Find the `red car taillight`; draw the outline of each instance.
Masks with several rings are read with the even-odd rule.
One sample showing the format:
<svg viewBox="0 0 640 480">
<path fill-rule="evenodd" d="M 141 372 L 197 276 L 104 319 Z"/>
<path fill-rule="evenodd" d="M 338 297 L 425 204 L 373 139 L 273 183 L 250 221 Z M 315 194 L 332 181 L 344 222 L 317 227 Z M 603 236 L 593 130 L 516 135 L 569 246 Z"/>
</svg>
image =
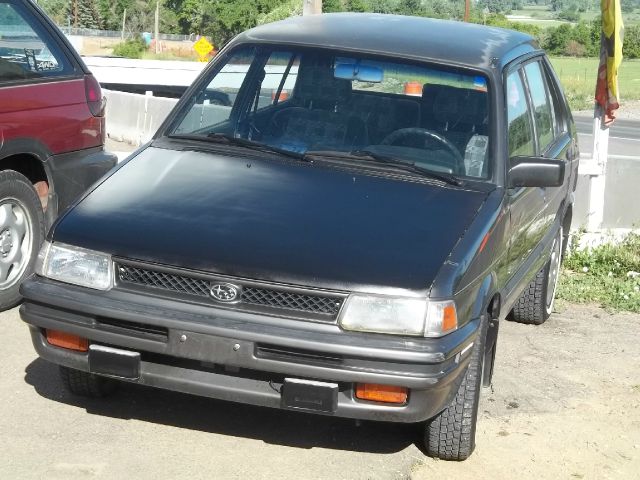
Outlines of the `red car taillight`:
<svg viewBox="0 0 640 480">
<path fill-rule="evenodd" d="M 102 94 L 100 85 L 93 75 L 85 75 L 85 88 L 87 104 L 90 111 L 93 116 L 100 117 L 104 115 L 105 102 Z"/>
</svg>

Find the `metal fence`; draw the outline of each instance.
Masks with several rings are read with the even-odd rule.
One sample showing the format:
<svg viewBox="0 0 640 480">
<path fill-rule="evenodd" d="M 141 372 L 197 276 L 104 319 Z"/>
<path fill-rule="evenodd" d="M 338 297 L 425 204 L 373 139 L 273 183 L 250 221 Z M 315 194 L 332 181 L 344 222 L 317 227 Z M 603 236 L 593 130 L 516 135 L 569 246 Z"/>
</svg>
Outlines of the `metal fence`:
<svg viewBox="0 0 640 480">
<path fill-rule="evenodd" d="M 122 38 L 122 31 L 101 30 L 84 28 L 66 27 L 60 27 L 63 32 L 67 35 L 100 37 L 117 38 Z M 160 40 L 177 41 L 194 41 L 196 36 L 195 34 L 188 35 L 176 34 L 166 34 L 160 33 L 159 36 Z M 126 31 L 124 33 L 124 38 L 129 38 L 138 37 L 141 33 Z"/>
</svg>

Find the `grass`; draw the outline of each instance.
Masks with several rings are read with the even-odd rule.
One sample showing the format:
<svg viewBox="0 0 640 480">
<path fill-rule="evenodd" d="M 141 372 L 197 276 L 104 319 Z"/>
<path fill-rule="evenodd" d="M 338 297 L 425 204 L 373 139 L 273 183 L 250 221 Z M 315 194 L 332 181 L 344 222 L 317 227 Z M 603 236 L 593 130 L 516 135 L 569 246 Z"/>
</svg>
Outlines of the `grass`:
<svg viewBox="0 0 640 480">
<path fill-rule="evenodd" d="M 598 62 L 598 58 L 585 58 L 555 57 L 550 60 L 560 79 L 568 99 L 573 110 L 583 110 L 592 108 L 594 95 Z M 619 83 L 622 108 L 624 108 L 624 100 L 640 100 L 640 60 L 623 60 L 619 73 Z"/>
<path fill-rule="evenodd" d="M 543 5 L 528 5 L 518 10 L 512 10 L 509 15 L 517 15 L 531 18 L 518 19 L 517 21 L 523 23 L 532 24 L 543 27 L 557 26 L 563 23 L 572 23 L 561 19 L 557 19 L 556 13 L 551 10 L 549 6 Z M 635 25 L 640 23 L 640 9 L 636 9 L 630 13 L 629 11 L 623 12 L 623 19 L 625 26 Z M 580 20 L 590 22 L 601 14 L 599 10 L 595 9 L 580 13 Z"/>
<path fill-rule="evenodd" d="M 640 235 L 631 234 L 620 245 L 609 244 L 586 250 L 577 250 L 577 238 L 570 247 L 558 288 L 558 298 L 572 302 L 581 303 L 596 303 L 609 310 L 620 310 L 640 313 L 640 265 Z"/>
</svg>

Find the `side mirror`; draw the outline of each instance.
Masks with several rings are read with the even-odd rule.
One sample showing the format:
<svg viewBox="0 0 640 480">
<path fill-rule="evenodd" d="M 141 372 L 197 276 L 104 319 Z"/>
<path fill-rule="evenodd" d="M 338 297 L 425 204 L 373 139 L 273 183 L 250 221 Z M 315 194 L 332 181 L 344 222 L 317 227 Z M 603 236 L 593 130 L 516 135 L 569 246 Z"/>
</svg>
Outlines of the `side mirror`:
<svg viewBox="0 0 640 480">
<path fill-rule="evenodd" d="M 509 188 L 522 187 L 561 187 L 564 181 L 565 169 L 565 162 L 553 159 L 547 159 L 539 157 L 517 156 L 510 159 L 511 166 L 509 170 L 508 183 Z"/>
</svg>

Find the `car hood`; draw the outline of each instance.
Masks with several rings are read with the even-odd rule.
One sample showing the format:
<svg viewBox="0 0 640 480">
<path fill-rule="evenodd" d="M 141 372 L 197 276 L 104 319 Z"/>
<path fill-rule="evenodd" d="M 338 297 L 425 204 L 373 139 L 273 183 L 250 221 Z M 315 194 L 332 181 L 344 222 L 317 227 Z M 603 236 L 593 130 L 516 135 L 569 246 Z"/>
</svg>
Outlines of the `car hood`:
<svg viewBox="0 0 640 480">
<path fill-rule="evenodd" d="M 353 291 L 425 294 L 443 263 L 476 214 L 487 194 L 434 183 L 393 178 L 323 165 L 250 156 L 242 157 L 204 151 L 166 149 L 149 147 L 117 170 L 65 215 L 55 228 L 52 240 L 138 260 L 239 277 Z"/>
</svg>

